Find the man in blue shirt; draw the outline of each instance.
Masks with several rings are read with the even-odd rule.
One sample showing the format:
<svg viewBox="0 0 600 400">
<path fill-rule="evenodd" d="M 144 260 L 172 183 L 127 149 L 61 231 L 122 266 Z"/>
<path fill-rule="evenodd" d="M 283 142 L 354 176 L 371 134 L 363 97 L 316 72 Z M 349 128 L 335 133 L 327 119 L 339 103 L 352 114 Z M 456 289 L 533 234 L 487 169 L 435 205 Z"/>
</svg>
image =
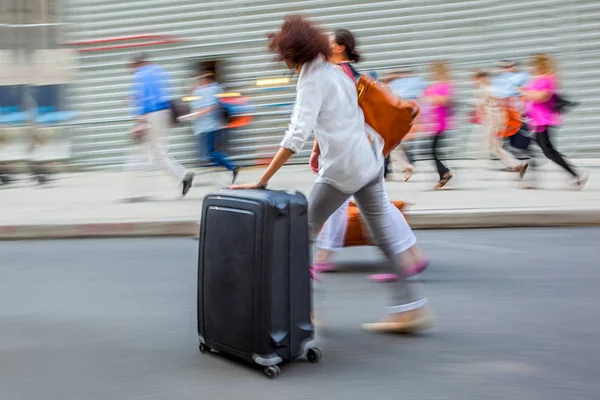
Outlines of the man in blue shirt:
<svg viewBox="0 0 600 400">
<path fill-rule="evenodd" d="M 402 99 L 414 101 L 418 100 L 422 95 L 426 87 L 426 82 L 424 78 L 412 75 L 412 71 L 408 68 L 400 71 L 390 76 L 393 79 L 387 84 L 394 94 Z"/>
<path fill-rule="evenodd" d="M 169 157 L 163 143 L 168 135 L 172 117 L 170 98 L 170 91 L 168 83 L 168 77 L 165 71 L 157 65 L 150 62 L 145 54 L 139 54 L 134 57 L 131 66 L 134 70 L 132 90 L 132 106 L 138 122 L 147 124 L 147 131 L 143 141 L 148 148 L 152 162 L 177 178 L 182 186 L 182 195 L 185 196 L 191 188 L 194 180 L 194 173 L 186 170 L 180 163 Z"/>
<path fill-rule="evenodd" d="M 227 122 L 224 118 L 218 95 L 222 94 L 223 90 L 220 84 L 216 82 L 214 73 L 210 72 L 204 72 L 198 78 L 198 84 L 196 88 L 193 92 L 192 112 L 194 134 L 197 136 L 199 153 L 201 157 L 217 165 L 224 167 L 233 173 L 232 183 L 236 182 L 240 167 L 225 154 L 216 150 L 216 140 L 227 137 L 226 126 Z"/>
<path fill-rule="evenodd" d="M 518 97 L 521 95 L 520 90 L 530 79 L 530 75 L 525 72 L 518 71 L 517 62 L 505 60 L 500 63 L 502 72 L 492 79 L 491 83 L 494 97 L 501 99 L 507 99 L 513 97 Z"/>
</svg>

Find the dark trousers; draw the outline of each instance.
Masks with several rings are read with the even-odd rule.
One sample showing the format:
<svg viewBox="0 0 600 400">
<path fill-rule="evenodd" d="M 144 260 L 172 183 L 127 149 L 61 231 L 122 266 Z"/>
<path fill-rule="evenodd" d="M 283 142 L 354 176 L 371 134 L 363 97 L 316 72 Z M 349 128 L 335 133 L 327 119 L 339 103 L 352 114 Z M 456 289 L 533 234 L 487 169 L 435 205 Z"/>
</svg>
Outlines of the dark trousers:
<svg viewBox="0 0 600 400">
<path fill-rule="evenodd" d="M 216 165 L 222 166 L 231 171 L 234 169 L 236 165 L 234 161 L 229 158 L 225 153 L 221 152 L 216 149 L 216 142 L 221 138 L 225 137 L 227 133 L 225 129 L 208 132 L 200 134 L 198 138 L 199 152 L 201 156 Z"/>
<path fill-rule="evenodd" d="M 536 142 L 540 147 L 545 157 L 554 162 L 576 178 L 579 178 L 579 175 L 575 171 L 571 165 L 566 161 L 564 157 L 561 153 L 557 151 L 552 142 L 549 128 L 547 126 L 545 130 L 536 134 L 535 139 Z"/>
<path fill-rule="evenodd" d="M 432 143 L 431 153 L 436 165 L 437 171 L 441 180 L 447 172 L 451 172 L 443 163 L 440 159 L 440 155 L 439 148 L 441 144 L 444 133 L 439 131 L 434 137 Z"/>
<path fill-rule="evenodd" d="M 387 178 L 388 175 L 390 171 L 391 158 L 389 157 L 392 157 L 388 155 L 385 159 L 384 162 L 384 179 Z"/>
</svg>

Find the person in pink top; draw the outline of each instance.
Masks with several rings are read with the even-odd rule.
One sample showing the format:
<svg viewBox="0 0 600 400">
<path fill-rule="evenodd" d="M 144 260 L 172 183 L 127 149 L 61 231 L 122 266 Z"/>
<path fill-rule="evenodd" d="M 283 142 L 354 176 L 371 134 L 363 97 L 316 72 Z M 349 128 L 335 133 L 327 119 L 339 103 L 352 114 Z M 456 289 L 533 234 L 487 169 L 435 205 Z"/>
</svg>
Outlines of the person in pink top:
<svg viewBox="0 0 600 400">
<path fill-rule="evenodd" d="M 446 185 L 453 176 L 451 172 L 440 159 L 439 151 L 439 147 L 441 140 L 445 133 L 450 127 L 452 112 L 452 108 L 453 84 L 450 77 L 449 69 L 446 63 L 442 61 L 435 61 L 431 67 L 431 71 L 434 82 L 424 91 L 424 98 L 429 104 L 429 123 L 431 131 L 434 136 L 432 142 L 432 147 L 431 151 L 439 176 L 439 180 L 433 189 L 440 189 Z"/>
<path fill-rule="evenodd" d="M 535 134 L 535 141 L 540 147 L 546 157 L 557 164 L 574 177 L 577 188 L 581 189 L 587 182 L 588 178 L 587 174 L 582 174 L 576 171 L 572 165 L 564 159 L 561 153 L 557 151 L 551 139 L 551 130 L 560 125 L 562 121 L 560 116 L 556 108 L 556 99 L 558 88 L 558 84 L 552 60 L 550 56 L 545 54 L 536 54 L 531 62 L 534 69 L 534 75 L 530 82 L 522 88 L 523 97 L 526 102 L 526 113 L 530 127 Z"/>
</svg>

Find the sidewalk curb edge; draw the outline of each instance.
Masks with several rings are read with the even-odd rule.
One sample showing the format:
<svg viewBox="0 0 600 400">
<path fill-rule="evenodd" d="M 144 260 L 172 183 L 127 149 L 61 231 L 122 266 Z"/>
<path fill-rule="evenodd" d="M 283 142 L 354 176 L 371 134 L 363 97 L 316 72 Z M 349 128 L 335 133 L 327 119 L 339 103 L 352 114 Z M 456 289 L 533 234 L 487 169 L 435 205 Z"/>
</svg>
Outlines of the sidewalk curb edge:
<svg viewBox="0 0 600 400">
<path fill-rule="evenodd" d="M 600 209 L 581 209 L 577 210 L 555 209 L 489 209 L 487 210 L 438 210 L 408 211 L 406 215 L 409 223 L 415 229 L 465 229 L 488 228 L 546 227 L 587 226 L 600 226 Z M 197 237 L 199 232 L 199 222 L 195 220 L 170 220 L 165 221 L 129 222 L 101 223 L 17 225 L 0 226 L 0 240 L 95 238 L 126 237 Z"/>
</svg>

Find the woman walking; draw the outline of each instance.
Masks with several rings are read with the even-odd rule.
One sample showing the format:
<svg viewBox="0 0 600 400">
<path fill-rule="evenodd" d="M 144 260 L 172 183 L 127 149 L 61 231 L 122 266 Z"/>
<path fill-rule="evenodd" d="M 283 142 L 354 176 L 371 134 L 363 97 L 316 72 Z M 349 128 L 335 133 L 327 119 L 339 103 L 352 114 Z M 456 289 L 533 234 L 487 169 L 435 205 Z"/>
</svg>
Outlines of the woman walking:
<svg viewBox="0 0 600 400">
<path fill-rule="evenodd" d="M 315 150 L 318 154 L 319 176 L 310 194 L 308 214 L 310 236 L 312 241 L 333 212 L 346 202 L 353 195 L 375 240 L 393 264 L 400 279 L 393 284 L 393 299 L 387 315 L 382 321 L 363 325 L 365 330 L 410 333 L 422 330 L 430 326 L 432 318 L 427 306 L 428 301 L 406 282 L 404 269 L 410 256 L 399 248 L 402 244 L 394 233 L 389 216 L 391 204 L 387 201 L 383 177 L 383 142 L 380 136 L 368 132 L 363 113 L 359 106 L 355 84 L 338 67 L 326 61 L 331 52 L 329 40 L 320 29 L 298 16 L 293 16 L 286 19 L 279 32 L 270 36 L 269 48 L 291 69 L 299 73 L 296 101 L 289 128 L 274 159 L 256 183 L 233 186 L 231 188 L 264 188 L 276 172 L 295 154 L 299 152 L 311 133 L 315 132 L 317 139 Z"/>
<path fill-rule="evenodd" d="M 450 122 L 452 115 L 452 101 L 454 85 L 451 79 L 449 69 L 446 63 L 442 61 L 436 61 L 431 66 L 431 75 L 434 82 L 424 91 L 424 98 L 430 105 L 429 115 L 430 119 L 429 122 L 431 126 L 433 137 L 431 150 L 431 154 L 434 160 L 439 177 L 438 183 L 434 187 L 434 189 L 441 189 L 452 179 L 453 175 L 440 158 L 439 148 L 446 131 L 450 129 Z"/>
<path fill-rule="evenodd" d="M 554 162 L 561 167 L 573 177 L 577 188 L 582 189 L 587 182 L 588 178 L 587 174 L 580 174 L 556 149 L 552 140 L 552 131 L 561 124 L 561 118 L 556 108 L 556 98 L 558 94 L 558 82 L 554 66 L 551 57 L 546 54 L 536 54 L 531 62 L 534 69 L 534 75 L 529 83 L 522 88 L 523 96 L 526 102 L 526 114 L 528 118 L 530 127 L 535 133 L 535 141 L 540 147 L 545 157 Z"/>
<path fill-rule="evenodd" d="M 335 271 L 335 266 L 330 262 L 333 253 L 343 247 L 347 227 L 348 209 L 349 198 L 345 203 L 332 214 L 322 228 L 317 239 L 317 250 L 313 266 L 314 273 Z M 355 63 L 360 60 L 360 56 L 356 49 L 356 41 L 354 35 L 346 29 L 338 29 L 330 38 L 330 44 L 331 54 L 328 61 L 341 67 L 353 82 L 359 74 L 350 63 Z M 395 207 L 390 207 L 390 218 L 397 237 L 406 240 L 410 246 L 407 251 L 410 256 L 410 264 L 406 272 L 407 276 L 415 275 L 423 271 L 429 263 L 413 240 L 414 236 L 410 227 L 401 212 Z M 399 278 L 395 272 L 370 275 L 369 279 L 375 282 L 387 282 L 394 281 Z M 311 159 L 311 166 L 314 172 L 318 172 L 318 152 L 313 152 Z"/>
</svg>

